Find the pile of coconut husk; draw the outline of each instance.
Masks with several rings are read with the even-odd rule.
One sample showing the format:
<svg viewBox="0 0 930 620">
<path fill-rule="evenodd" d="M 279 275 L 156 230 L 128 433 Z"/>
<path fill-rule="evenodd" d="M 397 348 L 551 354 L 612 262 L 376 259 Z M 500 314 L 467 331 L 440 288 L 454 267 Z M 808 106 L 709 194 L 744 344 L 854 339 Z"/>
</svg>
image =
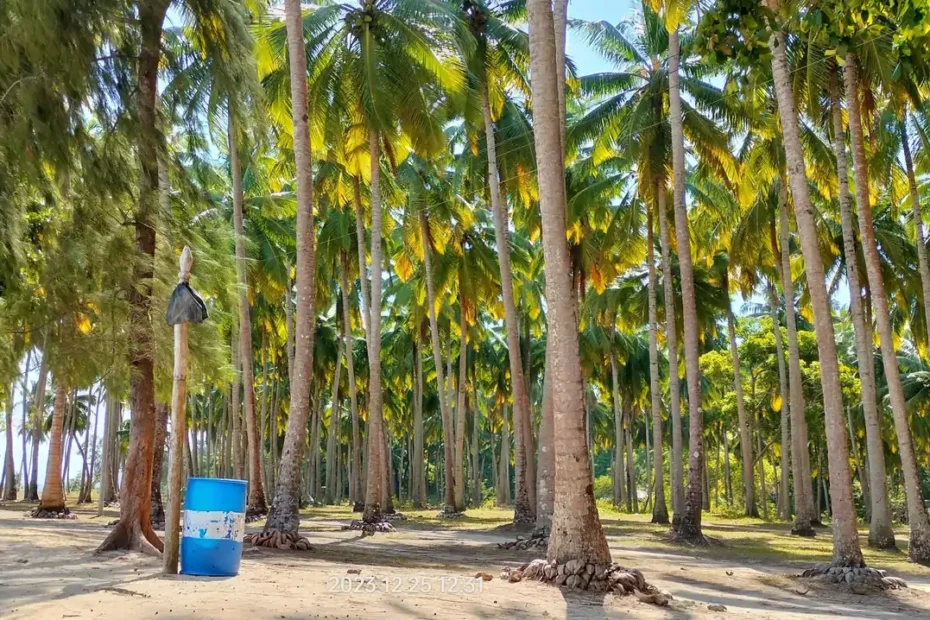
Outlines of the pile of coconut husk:
<svg viewBox="0 0 930 620">
<path fill-rule="evenodd" d="M 363 520 L 354 520 L 348 525 L 341 528 L 344 531 L 352 530 L 356 531 L 360 531 L 364 534 L 370 535 L 376 533 L 391 533 L 396 531 L 393 525 L 387 520 L 382 519 L 378 521 L 370 522 Z"/>
<path fill-rule="evenodd" d="M 250 507 L 247 507 L 245 515 L 245 522 L 250 523 L 263 520 L 267 517 L 267 511 L 264 511 Z"/>
<path fill-rule="evenodd" d="M 667 606 L 672 597 L 647 583 L 642 573 L 635 569 L 628 570 L 616 563 L 604 564 L 587 563 L 580 559 L 573 560 L 560 564 L 553 560 L 537 559 L 516 569 L 506 568 L 501 571 L 500 577 L 512 583 L 524 580 L 532 580 L 550 583 L 559 587 L 603 593 L 609 592 L 620 595 L 633 594 L 642 601 L 663 606 Z"/>
<path fill-rule="evenodd" d="M 25 514 L 26 517 L 42 519 L 76 519 L 76 515 L 74 514 L 66 507 L 59 509 L 52 509 L 50 510 L 37 507 L 32 509 Z"/>
<path fill-rule="evenodd" d="M 534 531 L 530 537 L 521 536 L 517 536 L 516 540 L 497 544 L 498 549 L 514 549 L 518 550 L 541 549 L 547 549 L 549 541 L 549 536 L 547 531 Z"/>
<path fill-rule="evenodd" d="M 800 576 L 806 578 L 816 578 L 830 584 L 846 584 L 853 588 L 859 589 L 868 588 L 879 590 L 908 588 L 906 582 L 900 578 L 888 576 L 886 571 L 869 567 L 841 567 L 826 563 L 819 564 L 813 568 L 805 570 Z"/>
<path fill-rule="evenodd" d="M 383 513 L 382 518 L 387 521 L 406 521 L 408 520 L 407 516 L 401 513 L 393 512 L 395 513 Z"/>
<path fill-rule="evenodd" d="M 243 540 L 243 544 L 250 545 L 254 547 L 262 547 L 285 550 L 308 551 L 313 549 L 306 537 L 301 536 L 296 532 L 283 532 L 279 530 L 269 530 L 256 534 L 246 534 Z"/>
</svg>

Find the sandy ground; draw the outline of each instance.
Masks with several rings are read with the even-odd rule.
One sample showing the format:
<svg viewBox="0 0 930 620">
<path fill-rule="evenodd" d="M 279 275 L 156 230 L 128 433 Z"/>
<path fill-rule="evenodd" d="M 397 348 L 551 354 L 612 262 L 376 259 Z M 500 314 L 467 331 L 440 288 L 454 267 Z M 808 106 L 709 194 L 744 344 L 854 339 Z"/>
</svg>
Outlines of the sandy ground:
<svg viewBox="0 0 930 620">
<path fill-rule="evenodd" d="M 799 570 L 798 562 L 728 556 L 728 552 L 705 553 L 669 545 L 649 545 L 623 533 L 623 520 L 606 524 L 615 562 L 643 571 L 648 581 L 675 596 L 669 608 L 658 608 L 627 597 L 583 595 L 536 583 L 509 584 L 496 577 L 501 567 L 521 564 L 536 556 L 533 552 L 499 551 L 494 543 L 513 539 L 513 533 L 493 529 L 450 529 L 414 520 L 398 524 L 398 533 L 364 538 L 338 529 L 345 521 L 326 516 L 304 519 L 305 531 L 315 550 L 305 553 L 247 549 L 237 578 L 162 577 L 158 560 L 131 553 L 92 554 L 94 547 L 103 539 L 110 516 L 95 518 L 83 514 L 77 521 L 47 521 L 24 519 L 21 506 L 0 507 L 0 618 L 283 618 L 564 618 L 700 618 L 727 614 L 755 618 L 930 618 L 930 570 L 915 566 L 902 575 L 911 587 L 906 590 L 865 596 L 814 584 L 806 594 L 792 574 Z M 489 571 L 496 579 L 486 582 L 472 578 L 477 571 Z M 709 611 L 708 604 L 725 604 L 727 612 Z"/>
</svg>

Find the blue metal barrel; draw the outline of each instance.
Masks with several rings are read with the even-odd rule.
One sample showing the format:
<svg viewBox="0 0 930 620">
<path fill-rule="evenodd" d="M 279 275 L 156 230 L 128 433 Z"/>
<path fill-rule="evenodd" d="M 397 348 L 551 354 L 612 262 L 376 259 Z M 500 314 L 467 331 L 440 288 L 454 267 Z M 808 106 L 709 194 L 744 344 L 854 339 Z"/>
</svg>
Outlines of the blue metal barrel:
<svg viewBox="0 0 930 620">
<path fill-rule="evenodd" d="M 245 514 L 247 482 L 240 480 L 200 478 L 188 478 L 186 490 L 180 560 L 182 574 L 205 576 L 234 576 L 238 573 L 242 552 L 242 543 L 245 532 Z"/>
</svg>

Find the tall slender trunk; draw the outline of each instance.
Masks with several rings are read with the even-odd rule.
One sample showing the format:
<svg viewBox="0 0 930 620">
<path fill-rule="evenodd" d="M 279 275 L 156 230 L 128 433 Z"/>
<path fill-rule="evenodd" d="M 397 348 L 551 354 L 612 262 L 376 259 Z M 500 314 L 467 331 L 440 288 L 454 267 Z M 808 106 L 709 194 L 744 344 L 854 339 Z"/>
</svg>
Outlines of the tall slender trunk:
<svg viewBox="0 0 930 620">
<path fill-rule="evenodd" d="M 750 427 L 750 421 L 747 417 L 742 386 L 742 374 L 735 330 L 735 320 L 732 310 L 732 305 L 728 296 L 727 311 L 727 321 L 729 345 L 734 376 L 734 388 L 736 396 L 740 441 L 745 515 L 750 516 L 758 516 L 753 496 L 754 487 L 753 478 L 753 454 Z M 728 282 L 724 289 L 729 294 Z"/>
<path fill-rule="evenodd" d="M 241 422 L 241 386 L 240 382 L 241 372 L 241 361 L 239 357 L 237 330 L 233 329 L 231 333 L 231 353 L 234 372 L 231 390 L 231 399 L 232 435 L 231 440 L 234 471 L 234 478 L 245 479 L 245 455 L 243 454 L 241 438 L 242 433 Z"/>
<path fill-rule="evenodd" d="M 881 259 L 877 249 L 869 196 L 869 181 L 860 110 L 857 57 L 849 53 L 844 70 L 857 202 L 859 226 L 868 277 L 880 340 L 880 347 L 890 402 L 894 420 L 905 488 L 910 536 L 907 555 L 913 560 L 922 563 L 930 563 L 930 524 L 923 498 L 916 456 L 909 424 L 907 408 L 899 371 L 890 310 L 883 281 Z M 838 498 L 833 498 L 834 513 L 838 508 Z"/>
<path fill-rule="evenodd" d="M 167 404 L 157 402 L 155 410 L 156 414 L 155 429 L 155 444 L 153 458 L 152 494 L 150 519 L 154 529 L 163 529 L 165 525 L 165 511 L 161 491 L 161 480 L 164 463 L 164 459 L 168 422 L 170 414 Z"/>
<path fill-rule="evenodd" d="M 12 381 L 8 387 L 7 396 L 6 419 L 6 426 L 5 433 L 6 445 L 3 474 L 4 478 L 3 496 L 1 497 L 5 501 L 13 501 L 17 498 L 16 477 L 15 466 L 13 452 L 14 448 L 13 429 L 14 389 L 14 384 Z M 22 398 L 26 399 L 26 394 L 24 390 Z M 25 436 L 25 426 L 23 430 Z"/>
<path fill-rule="evenodd" d="M 500 189 L 496 143 L 487 88 L 482 91 L 482 108 L 488 156 L 488 178 L 500 270 L 505 313 L 505 325 L 513 395 L 515 423 L 530 422 L 530 412 L 519 342 L 519 321 L 513 295 L 513 275 L 510 258 L 509 217 Z M 530 477 L 526 468 L 523 481 L 518 480 L 517 503 L 515 507 L 514 523 L 531 522 L 536 511 L 537 489 L 529 487 L 531 480 L 535 480 L 535 476 Z M 545 503 L 543 522 L 536 525 L 540 527 L 547 527 L 551 512 L 551 476 L 539 481 L 542 486 L 540 492 Z M 529 442 L 523 441 L 524 460 L 528 466 L 533 459 L 532 451 L 527 449 Z M 531 424 L 523 424 L 524 436 L 532 437 Z M 544 466 L 540 454 L 540 470 Z M 525 493 L 519 489 L 522 484 L 525 488 Z"/>
<path fill-rule="evenodd" d="M 235 236 L 236 266 L 238 289 L 239 341 L 244 397 L 244 411 L 248 441 L 249 473 L 248 513 L 254 516 L 265 515 L 267 511 L 262 474 L 262 445 L 255 403 L 255 391 L 253 369 L 252 332 L 251 325 L 246 268 L 244 221 L 243 211 L 244 197 L 242 182 L 242 173 L 239 155 L 239 137 L 236 119 L 237 113 L 235 104 L 230 100 L 228 136 L 230 164 L 233 188 L 233 204 Z M 197 452 L 196 441 L 192 451 Z M 192 428 L 196 433 L 196 425 Z"/>
<path fill-rule="evenodd" d="M 906 172 L 907 176 L 912 219 L 915 227 L 915 243 L 917 248 L 918 262 L 918 267 L 920 278 L 925 325 L 930 326 L 930 261 L 926 245 L 922 212 L 907 129 L 907 104 L 905 104 L 903 118 L 900 124 L 900 132 Z M 928 333 L 930 335 L 930 327 L 927 327 Z"/>
<path fill-rule="evenodd" d="M 675 297 L 672 270 L 670 233 L 667 218 L 666 198 L 667 194 L 664 179 L 657 184 L 657 200 L 656 209 L 658 213 L 662 259 L 666 335 L 669 369 L 670 397 L 670 415 L 672 422 L 671 447 L 672 457 L 670 474 L 672 489 L 671 494 L 673 514 L 673 529 L 677 530 L 684 508 L 682 444 L 682 427 L 680 407 L 680 392 Z"/>
<path fill-rule="evenodd" d="M 291 270 L 290 263 L 286 261 L 287 278 L 287 282 L 284 300 L 286 333 L 286 342 L 285 342 L 288 364 L 288 374 L 289 382 L 293 384 L 293 376 L 295 361 L 295 346 L 296 340 L 294 311 L 292 298 L 293 292 L 293 281 L 290 274 Z"/>
<path fill-rule="evenodd" d="M 611 367 L 612 393 L 615 433 L 614 472 L 614 504 L 619 507 L 627 503 L 627 497 L 625 483 L 626 478 L 623 457 L 623 453 L 625 444 L 620 400 L 618 371 L 615 352 L 611 349 L 609 357 Z"/>
<path fill-rule="evenodd" d="M 38 511 L 60 512 L 65 510 L 65 497 L 61 479 L 62 473 L 62 465 L 63 431 L 65 410 L 67 406 L 67 390 L 63 382 L 56 379 L 55 386 L 55 401 L 49 438 L 48 459 L 46 469 L 46 474 Z"/>
<path fill-rule="evenodd" d="M 652 522 L 659 524 L 669 524 L 669 519 L 665 496 L 664 460 L 662 434 L 662 421 L 661 398 L 659 382 L 660 378 L 658 362 L 657 319 L 657 303 L 656 294 L 657 276 L 655 266 L 655 244 L 652 211 L 647 212 L 647 247 L 649 346 L 650 380 L 650 399 L 653 428 L 654 462 L 654 475 L 653 490 L 654 496 Z M 656 184 L 656 192 L 660 192 L 660 185 Z"/>
<path fill-rule="evenodd" d="M 624 480 L 627 484 L 628 498 L 628 506 L 632 512 L 639 513 L 636 479 L 636 472 L 633 451 L 632 435 L 633 431 L 633 412 L 630 400 L 627 396 L 624 400 L 623 415 L 623 419 L 626 448 L 626 475 Z"/>
<path fill-rule="evenodd" d="M 31 469 L 32 474 L 25 497 L 25 501 L 39 501 L 38 488 L 38 476 L 39 448 L 43 433 L 45 406 L 45 401 L 49 370 L 47 362 L 47 354 L 43 349 L 38 378 L 32 403 L 32 436 Z"/>
<path fill-rule="evenodd" d="M 480 507 L 482 497 L 481 490 L 481 473 L 479 461 L 479 439 L 480 435 L 479 418 L 479 402 L 477 396 L 477 382 L 475 379 L 476 372 L 473 366 L 472 373 L 473 378 L 472 387 L 472 438 L 471 442 L 472 460 L 471 464 L 472 470 L 472 502 L 475 507 Z"/>
<path fill-rule="evenodd" d="M 564 166 L 560 136 L 559 79 L 556 62 L 553 16 L 549 0 L 528 0 L 528 14 L 534 124 L 543 236 L 543 247 L 546 266 L 546 297 L 549 313 L 549 346 L 553 347 L 551 365 L 554 406 L 555 496 L 551 531 L 547 556 L 561 564 L 573 559 L 605 564 L 610 561 L 610 554 L 600 522 L 594 498 L 590 464 L 584 432 L 584 412 L 577 326 L 570 277 L 570 258 L 566 241 Z"/>
<path fill-rule="evenodd" d="M 781 454 L 780 458 L 781 478 L 781 484 L 779 496 L 779 518 L 790 521 L 791 515 L 791 505 L 789 495 L 789 476 L 788 472 L 790 455 L 791 450 L 789 425 L 790 415 L 790 400 L 786 367 L 780 323 L 778 319 L 778 300 L 774 284 L 769 283 L 768 290 L 770 310 L 772 319 L 779 376 L 779 381 L 781 404 L 780 426 L 781 438 Z M 773 252 L 777 254 L 777 244 L 772 233 Z"/>
<path fill-rule="evenodd" d="M 549 371 L 545 369 L 543 381 L 543 398 L 539 434 L 536 500 L 536 520 L 535 529 L 538 533 L 545 534 L 550 533 L 554 498 L 554 479 L 555 471 L 553 430 L 554 426 L 554 406 Z M 547 346 L 546 355 L 546 368 L 549 368 L 548 363 L 550 354 Z"/>
<path fill-rule="evenodd" d="M 725 500 L 728 505 L 732 505 L 733 497 L 730 460 L 730 455 L 729 434 L 726 428 L 722 429 L 724 449 L 724 484 Z"/>
<path fill-rule="evenodd" d="M 351 486 L 354 490 L 353 502 L 359 503 L 363 501 L 362 492 L 361 469 L 361 449 L 357 392 L 354 365 L 354 350 L 350 316 L 350 303 L 348 289 L 348 255 L 343 251 L 342 256 L 341 285 L 343 302 L 343 334 L 346 356 L 347 376 L 349 388 L 352 422 L 352 464 L 351 471 L 352 477 Z"/>
<path fill-rule="evenodd" d="M 454 481 L 454 496 L 456 513 L 465 510 L 464 441 L 465 443 L 467 360 L 467 335 L 466 302 L 463 291 L 464 284 L 462 271 L 459 271 L 459 280 L 460 313 L 459 326 L 460 331 L 458 393 L 456 411 L 455 446 Z"/>
<path fill-rule="evenodd" d="M 313 363 L 313 348 L 316 317 L 315 295 L 316 289 L 316 268 L 312 176 L 312 158 L 310 144 L 306 58 L 303 35 L 302 16 L 300 0 L 285 0 L 285 16 L 288 46 L 297 193 L 296 240 L 296 288 L 297 292 L 294 367 L 288 420 L 273 501 L 264 531 L 277 530 L 296 534 L 299 524 L 301 463 L 306 445 Z"/>
<path fill-rule="evenodd" d="M 371 237 L 371 253 L 370 312 L 368 337 L 369 389 L 369 443 L 369 473 L 367 483 L 364 519 L 368 522 L 380 521 L 384 493 L 390 491 L 383 488 L 383 472 L 378 472 L 383 459 L 383 438 L 381 364 L 381 336 L 380 332 L 381 320 L 382 242 L 382 212 L 380 182 L 380 135 L 373 127 L 369 132 L 369 143 L 371 163 L 371 208 L 372 214 Z"/>
<path fill-rule="evenodd" d="M 420 211 L 419 216 L 421 239 L 423 249 L 425 274 L 427 289 L 428 309 L 433 356 L 436 375 L 436 384 L 440 405 L 445 461 L 445 505 L 450 510 L 454 509 L 455 504 L 454 491 L 451 484 L 452 477 L 453 449 L 452 428 L 443 372 L 443 359 L 436 313 L 436 297 L 433 283 L 432 270 L 432 244 L 427 217 L 424 211 Z"/>
<path fill-rule="evenodd" d="M 832 483 L 834 522 L 833 563 L 844 566 L 861 566 L 863 561 L 859 544 L 850 477 L 847 440 L 843 422 L 842 399 L 835 339 L 829 298 L 820 257 L 814 211 L 810 196 L 797 116 L 788 68 L 785 32 L 774 31 L 770 39 L 774 83 L 799 234 L 801 241 L 818 345 L 824 406 L 829 469 Z M 770 8 L 777 13 L 779 0 L 765 0 Z"/>
<path fill-rule="evenodd" d="M 502 407 L 502 423 L 501 442 L 500 465 L 499 481 L 501 493 L 498 499 L 498 505 L 509 506 L 511 502 L 510 467 L 511 453 L 511 440 L 509 424 L 509 416 L 506 402 Z"/>
<path fill-rule="evenodd" d="M 869 481 L 865 465 L 861 457 L 856 436 L 853 425 L 850 407 L 846 406 L 846 418 L 850 440 L 850 445 L 858 474 L 864 498 L 867 519 L 871 520 L 871 506 Z"/>
<path fill-rule="evenodd" d="M 411 477 L 411 497 L 415 507 L 421 509 L 425 508 L 427 503 L 425 470 L 424 463 L 424 431 L 423 408 L 423 382 L 422 345 L 418 339 L 415 343 L 414 354 L 416 358 L 415 363 L 415 395 L 414 418 L 414 432 Z"/>
<path fill-rule="evenodd" d="M 679 70 L 680 50 L 678 28 L 669 32 L 669 112 L 671 127 L 673 167 L 674 173 L 674 210 L 677 246 L 679 253 L 684 334 L 684 347 L 689 410 L 689 478 L 678 536 L 687 540 L 702 538 L 701 526 L 703 459 L 703 414 L 701 408 L 701 377 L 699 363 L 699 331 L 695 298 L 689 227 L 685 191 L 685 164 L 682 109 L 679 85 Z"/>
<path fill-rule="evenodd" d="M 337 436 L 339 425 L 339 388 L 341 373 L 343 348 L 345 341 L 343 332 L 342 345 L 337 341 L 337 354 L 332 392 L 332 401 L 328 432 L 326 472 L 326 485 L 325 500 L 327 504 L 332 505 L 336 500 L 336 471 L 338 467 Z"/>
<path fill-rule="evenodd" d="M 811 488 L 810 459 L 808 448 L 808 431 L 805 413 L 805 404 L 802 385 L 803 379 L 800 366 L 800 357 L 794 305 L 794 285 L 791 272 L 788 212 L 788 187 L 782 177 L 779 196 L 779 226 L 781 261 L 778 268 L 784 295 L 788 342 L 789 391 L 791 420 L 791 458 L 796 515 L 792 533 L 803 536 L 814 536 L 811 524 L 819 520 L 819 516 L 814 510 Z"/>
<path fill-rule="evenodd" d="M 864 491 L 871 490 L 868 495 L 870 517 L 869 546 L 877 548 L 895 548 L 895 541 L 886 486 L 886 470 L 879 412 L 877 407 L 873 357 L 873 335 L 870 323 L 866 322 L 862 306 L 860 277 L 857 258 L 855 231 L 849 191 L 846 152 L 840 104 L 839 71 L 835 66 L 831 69 L 829 86 L 831 99 L 833 133 L 833 147 L 837 162 L 840 209 L 847 279 L 849 286 L 851 316 L 854 329 L 861 391 L 861 400 L 866 431 L 866 444 L 869 461 L 869 478 L 863 477 L 860 469 L 860 478 Z"/>
<path fill-rule="evenodd" d="M 23 474 L 22 479 L 22 486 L 24 499 L 27 499 L 31 479 L 37 478 L 38 473 L 36 468 L 30 469 L 27 456 L 27 443 L 29 436 L 27 432 L 27 422 L 30 405 L 28 381 L 33 350 L 31 347 L 27 353 L 25 369 L 22 380 L 22 455 L 21 466 Z M 12 387 L 10 393 L 12 399 Z"/>
</svg>

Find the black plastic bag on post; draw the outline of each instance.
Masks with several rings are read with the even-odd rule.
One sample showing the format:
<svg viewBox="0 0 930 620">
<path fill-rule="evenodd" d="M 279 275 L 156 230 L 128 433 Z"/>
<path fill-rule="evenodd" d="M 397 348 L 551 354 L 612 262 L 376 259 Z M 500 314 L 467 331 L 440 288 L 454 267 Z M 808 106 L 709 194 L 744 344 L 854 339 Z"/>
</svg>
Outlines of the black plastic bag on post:
<svg viewBox="0 0 930 620">
<path fill-rule="evenodd" d="M 173 291 L 167 307 L 166 318 L 167 323 L 172 326 L 184 323 L 202 323 L 208 316 L 207 308 L 202 298 L 187 282 L 180 282 Z"/>
</svg>

